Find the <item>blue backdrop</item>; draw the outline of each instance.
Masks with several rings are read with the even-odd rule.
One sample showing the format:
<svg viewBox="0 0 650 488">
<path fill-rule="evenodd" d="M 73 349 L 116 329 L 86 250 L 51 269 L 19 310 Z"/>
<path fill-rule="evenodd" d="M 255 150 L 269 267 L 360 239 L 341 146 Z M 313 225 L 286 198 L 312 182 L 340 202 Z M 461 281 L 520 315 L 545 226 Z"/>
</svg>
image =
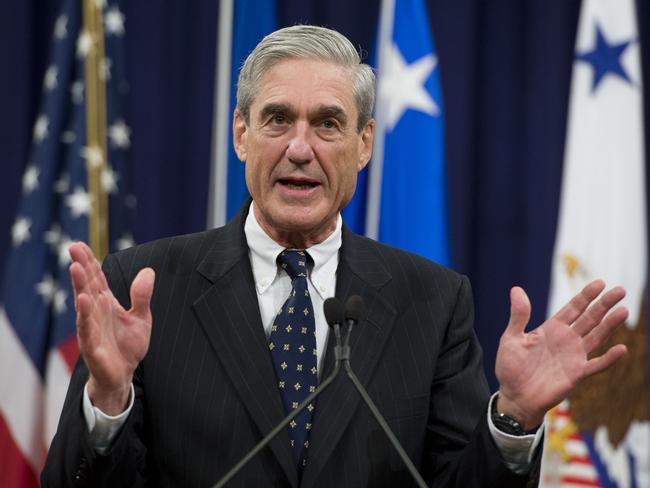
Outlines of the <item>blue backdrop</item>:
<svg viewBox="0 0 650 488">
<path fill-rule="evenodd" d="M 487 374 L 491 379 L 496 345 L 508 315 L 508 289 L 515 283 L 527 288 L 533 303 L 533 322 L 541 321 L 545 313 L 558 206 L 570 77 L 579 7 L 579 0 L 497 0 L 489 2 L 474 0 L 428 0 L 428 13 L 438 53 L 445 109 L 450 248 L 452 267 L 472 278 L 476 303 L 477 329 L 486 353 Z M 132 144 L 131 161 L 138 203 L 135 236 L 139 242 L 173 234 L 205 229 L 212 124 L 216 29 L 218 21 L 218 1 L 171 2 L 156 0 L 128 3 L 126 15 L 127 75 L 131 87 L 128 111 Z M 4 262 L 10 239 L 9 231 L 14 218 L 49 50 L 49 40 L 60 2 L 0 0 L 0 34 L 0 158 L 0 273 L 4 272 Z M 277 10 L 279 25 L 307 22 L 325 25 L 341 31 L 366 52 L 373 48 L 380 2 L 337 0 L 322 2 L 307 0 L 278 0 Z M 648 43 L 650 5 L 639 1 L 639 8 L 644 78 L 650 81 Z M 650 98 L 646 87 L 646 114 Z"/>
</svg>

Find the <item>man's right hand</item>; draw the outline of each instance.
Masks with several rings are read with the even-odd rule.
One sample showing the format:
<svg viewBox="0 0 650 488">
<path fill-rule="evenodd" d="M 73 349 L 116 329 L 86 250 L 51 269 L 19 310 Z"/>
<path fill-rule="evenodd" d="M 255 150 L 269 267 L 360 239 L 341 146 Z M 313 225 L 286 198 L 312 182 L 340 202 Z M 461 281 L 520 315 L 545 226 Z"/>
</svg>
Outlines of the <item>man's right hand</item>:
<svg viewBox="0 0 650 488">
<path fill-rule="evenodd" d="M 113 416 L 122 413 L 128 404 L 130 387 L 135 369 L 146 353 L 149 345 L 152 322 L 150 304 L 155 278 L 154 271 L 150 268 L 143 268 L 134 279 L 130 289 L 131 309 L 127 311 L 120 304 L 111 291 L 99 264 L 90 248 L 84 242 L 77 242 L 68 247 L 72 261 L 70 272 L 74 289 L 76 312 L 77 338 L 81 354 L 89 370 L 88 391 L 91 403 L 106 414 Z"/>
</svg>

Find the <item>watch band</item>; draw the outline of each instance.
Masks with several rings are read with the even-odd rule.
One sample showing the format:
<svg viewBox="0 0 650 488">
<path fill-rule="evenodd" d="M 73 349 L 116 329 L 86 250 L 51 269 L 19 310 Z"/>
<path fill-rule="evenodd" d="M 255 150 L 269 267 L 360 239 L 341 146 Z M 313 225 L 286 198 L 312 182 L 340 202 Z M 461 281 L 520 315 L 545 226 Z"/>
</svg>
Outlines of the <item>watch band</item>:
<svg viewBox="0 0 650 488">
<path fill-rule="evenodd" d="M 517 436 L 521 436 L 534 434 L 537 430 L 537 428 L 527 432 L 523 427 L 516 419 L 508 415 L 497 411 L 496 407 L 498 395 L 492 400 L 491 411 L 491 418 L 492 422 L 497 429 L 507 434 Z"/>
</svg>

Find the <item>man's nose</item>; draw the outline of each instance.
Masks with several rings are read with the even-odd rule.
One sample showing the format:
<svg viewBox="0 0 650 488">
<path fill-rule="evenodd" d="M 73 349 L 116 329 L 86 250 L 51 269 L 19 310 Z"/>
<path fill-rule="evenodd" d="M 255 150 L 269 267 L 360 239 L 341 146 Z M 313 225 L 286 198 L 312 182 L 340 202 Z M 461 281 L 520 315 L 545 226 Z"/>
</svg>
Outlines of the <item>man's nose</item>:
<svg viewBox="0 0 650 488">
<path fill-rule="evenodd" d="M 295 132 L 289 143 L 287 150 L 287 156 L 289 160 L 295 164 L 302 164 L 307 163 L 314 158 L 314 153 L 313 148 L 310 142 L 310 130 L 308 124 L 298 123 L 295 127 Z"/>
</svg>

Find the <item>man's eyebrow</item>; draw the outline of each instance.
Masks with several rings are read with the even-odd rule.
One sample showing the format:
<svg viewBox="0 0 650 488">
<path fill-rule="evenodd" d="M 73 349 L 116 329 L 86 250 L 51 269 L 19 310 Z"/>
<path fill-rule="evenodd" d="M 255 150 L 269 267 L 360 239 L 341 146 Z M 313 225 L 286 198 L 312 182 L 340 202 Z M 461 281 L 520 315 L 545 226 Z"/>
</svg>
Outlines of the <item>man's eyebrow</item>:
<svg viewBox="0 0 650 488">
<path fill-rule="evenodd" d="M 343 108 L 337 105 L 322 105 L 314 111 L 312 116 L 315 118 L 334 118 L 340 121 L 342 125 L 346 125 L 348 120 L 348 116 Z"/>
<path fill-rule="evenodd" d="M 293 115 L 294 113 L 293 109 L 287 104 L 281 103 L 269 103 L 262 107 L 260 114 L 260 119 L 265 119 L 270 116 L 280 114 L 289 115 Z"/>
</svg>

